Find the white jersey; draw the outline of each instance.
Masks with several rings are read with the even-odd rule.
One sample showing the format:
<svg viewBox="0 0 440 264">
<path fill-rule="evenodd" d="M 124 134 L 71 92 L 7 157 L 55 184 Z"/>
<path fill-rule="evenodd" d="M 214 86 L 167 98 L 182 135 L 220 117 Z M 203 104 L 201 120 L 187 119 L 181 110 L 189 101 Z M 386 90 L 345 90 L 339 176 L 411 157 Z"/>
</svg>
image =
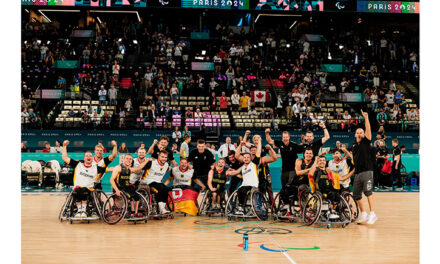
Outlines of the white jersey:
<svg viewBox="0 0 440 264">
<path fill-rule="evenodd" d="M 257 187 L 257 189 L 259 184 L 258 175 L 258 169 L 256 164 L 252 162 L 250 162 L 247 166 L 243 164 L 241 174 L 243 177 L 243 181 L 241 186 L 248 186 Z"/>
<path fill-rule="evenodd" d="M 98 167 L 96 164 L 92 164 L 90 167 L 86 167 L 83 162 L 79 162 L 75 168 L 74 171 L 74 177 L 73 179 L 74 183 L 74 187 L 78 187 L 93 188 L 95 180 L 98 174 Z"/>
<path fill-rule="evenodd" d="M 104 158 L 100 157 L 102 158 L 99 160 L 96 159 L 96 156 L 95 156 L 92 161 L 92 164 L 101 167 L 106 168 L 111 162 L 108 157 Z M 98 174 L 98 176 L 95 181 L 96 182 L 98 183 L 101 182 L 103 174 Z"/>
<path fill-rule="evenodd" d="M 142 178 L 142 183 L 150 184 L 153 182 L 161 183 L 163 179 L 163 178 L 167 172 L 169 167 L 169 165 L 166 161 L 162 167 L 159 163 L 158 160 L 154 160 L 147 163 L 146 168 L 147 168 Z"/>
<path fill-rule="evenodd" d="M 328 166 L 332 172 L 339 174 L 340 177 L 342 177 L 348 174 L 349 172 L 349 167 L 346 159 L 345 159 L 338 162 L 333 161 L 335 160 L 331 160 L 328 162 Z M 340 183 L 344 188 L 348 188 L 350 183 L 350 178 L 349 178 L 344 181 L 340 181 Z"/>
<path fill-rule="evenodd" d="M 94 157 L 92 163 L 94 165 L 101 166 L 99 167 L 104 167 L 105 165 L 104 158 L 101 158 L 98 162 L 96 158 L 97 157 Z"/>
<path fill-rule="evenodd" d="M 189 169 L 184 172 L 181 171 L 179 167 L 175 167 L 172 169 L 173 181 L 173 186 L 177 186 L 181 185 L 190 186 L 191 184 L 191 180 L 193 176 L 194 171 L 193 169 Z"/>
<path fill-rule="evenodd" d="M 140 181 L 144 173 L 144 170 L 142 170 L 136 173 L 132 173 L 130 177 L 129 183 L 131 184 L 135 184 Z M 141 162 L 139 162 L 139 158 L 135 158 L 137 159 L 133 159 L 133 166 L 131 167 L 135 168 L 139 166 Z"/>
</svg>

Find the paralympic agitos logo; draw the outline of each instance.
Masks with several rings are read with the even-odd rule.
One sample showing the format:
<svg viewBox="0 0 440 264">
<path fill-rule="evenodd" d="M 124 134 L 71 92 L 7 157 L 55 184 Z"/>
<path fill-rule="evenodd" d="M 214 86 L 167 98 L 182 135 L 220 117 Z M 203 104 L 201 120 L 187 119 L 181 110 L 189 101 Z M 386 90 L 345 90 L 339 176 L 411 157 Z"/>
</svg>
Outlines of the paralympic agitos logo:
<svg viewBox="0 0 440 264">
<path fill-rule="evenodd" d="M 339 10 L 344 9 L 345 9 L 345 5 L 341 4 L 338 0 L 338 3 L 337 1 L 335 5 Z"/>
</svg>

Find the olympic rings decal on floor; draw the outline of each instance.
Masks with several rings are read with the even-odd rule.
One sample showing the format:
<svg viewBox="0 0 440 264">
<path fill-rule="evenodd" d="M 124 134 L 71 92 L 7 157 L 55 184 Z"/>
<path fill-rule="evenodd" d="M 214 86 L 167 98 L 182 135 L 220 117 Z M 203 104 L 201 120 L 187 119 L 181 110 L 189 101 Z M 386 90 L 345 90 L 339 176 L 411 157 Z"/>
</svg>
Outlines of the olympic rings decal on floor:
<svg viewBox="0 0 440 264">
<path fill-rule="evenodd" d="M 260 249 L 271 252 L 286 252 L 289 250 L 318 250 L 321 248 L 317 246 L 316 246 L 308 248 L 300 248 L 280 247 L 279 246 L 280 250 L 276 249 L 272 249 L 267 247 L 263 244 L 259 245 Z M 255 242 L 250 242 L 247 244 L 255 244 L 262 243 L 265 241 L 259 241 Z M 239 244 L 237 246 L 242 248 L 243 247 L 243 243 Z"/>
</svg>

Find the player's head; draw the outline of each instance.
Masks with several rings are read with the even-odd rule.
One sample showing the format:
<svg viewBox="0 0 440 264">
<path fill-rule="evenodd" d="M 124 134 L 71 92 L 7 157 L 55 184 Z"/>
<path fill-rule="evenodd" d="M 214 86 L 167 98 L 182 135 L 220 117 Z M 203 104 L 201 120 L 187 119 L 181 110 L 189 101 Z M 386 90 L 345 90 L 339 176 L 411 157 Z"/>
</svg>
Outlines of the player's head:
<svg viewBox="0 0 440 264">
<path fill-rule="evenodd" d="M 158 159 L 158 160 L 160 164 L 164 164 L 167 161 L 168 157 L 168 152 L 166 150 L 162 150 L 159 152 Z"/>
<path fill-rule="evenodd" d="M 339 149 L 335 149 L 331 151 L 333 158 L 336 162 L 340 160 L 341 158 L 341 154 L 342 154 L 340 150 Z"/>
<path fill-rule="evenodd" d="M 224 158 L 220 158 L 217 162 L 217 168 L 219 169 L 223 169 L 225 167 L 226 163 L 225 159 Z"/>
<path fill-rule="evenodd" d="M 95 155 L 97 158 L 101 158 L 104 150 L 103 147 L 103 145 L 101 144 L 99 144 L 95 146 L 95 151 L 94 149 Z"/>
<path fill-rule="evenodd" d="M 197 142 L 197 148 L 200 153 L 203 153 L 205 150 L 206 145 L 205 144 L 205 140 L 201 139 L 200 138 Z"/>
<path fill-rule="evenodd" d="M 251 156 L 252 155 L 256 155 L 257 149 L 257 147 L 253 145 L 252 147 L 251 145 L 250 151 Z"/>
<path fill-rule="evenodd" d="M 146 149 L 144 148 L 139 148 L 137 152 L 138 154 L 139 159 L 144 159 L 146 155 Z"/>
<path fill-rule="evenodd" d="M 261 142 L 261 136 L 259 135 L 254 135 L 252 139 L 254 144 L 262 143 Z"/>
<path fill-rule="evenodd" d="M 304 159 L 307 161 L 311 161 L 313 158 L 313 150 L 310 148 L 306 148 L 304 152 Z"/>
<path fill-rule="evenodd" d="M 251 161 L 251 154 L 249 153 L 244 153 L 243 156 L 243 160 L 244 164 L 249 164 Z"/>
<path fill-rule="evenodd" d="M 228 157 L 229 161 L 234 163 L 236 159 L 235 158 L 235 152 L 236 151 L 232 150 L 230 152 L 229 150 Z"/>
<path fill-rule="evenodd" d="M 365 136 L 365 133 L 363 129 L 362 128 L 358 128 L 356 131 L 355 135 L 356 141 L 357 142 L 359 143 Z"/>
<path fill-rule="evenodd" d="M 133 159 L 132 155 L 130 154 L 125 154 L 124 157 L 123 162 L 125 166 L 131 166 Z"/>
<path fill-rule="evenodd" d="M 318 167 L 321 169 L 325 169 L 326 165 L 326 160 L 325 156 L 319 156 L 318 159 Z"/>
<path fill-rule="evenodd" d="M 188 160 L 185 158 L 181 158 L 180 161 L 179 166 L 181 170 L 186 170 L 188 167 Z"/>
<path fill-rule="evenodd" d="M 313 142 L 314 138 L 314 133 L 311 131 L 307 131 L 305 135 L 305 139 L 309 144 Z"/>
<path fill-rule="evenodd" d="M 162 136 L 159 141 L 158 148 L 161 150 L 167 149 L 165 148 L 168 146 L 169 142 L 169 138 L 166 136 Z"/>
<path fill-rule="evenodd" d="M 284 144 L 288 144 L 290 141 L 290 133 L 288 131 L 284 131 L 282 134 L 282 141 Z"/>
<path fill-rule="evenodd" d="M 86 166 L 90 166 L 92 163 L 93 159 L 93 155 L 91 151 L 86 151 L 84 154 L 84 163 Z"/>
<path fill-rule="evenodd" d="M 393 147 L 397 147 L 399 143 L 398 140 L 399 139 L 393 139 L 392 141 L 392 145 Z"/>
</svg>

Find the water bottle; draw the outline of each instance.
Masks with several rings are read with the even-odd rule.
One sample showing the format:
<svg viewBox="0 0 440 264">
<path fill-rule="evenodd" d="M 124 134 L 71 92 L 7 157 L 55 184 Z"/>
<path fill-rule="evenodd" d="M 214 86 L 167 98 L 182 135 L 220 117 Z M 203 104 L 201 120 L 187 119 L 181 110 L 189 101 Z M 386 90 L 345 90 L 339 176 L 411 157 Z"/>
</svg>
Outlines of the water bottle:
<svg viewBox="0 0 440 264">
<path fill-rule="evenodd" d="M 248 251 L 248 234 L 246 233 L 244 234 L 243 235 L 243 249 L 244 251 Z"/>
</svg>

